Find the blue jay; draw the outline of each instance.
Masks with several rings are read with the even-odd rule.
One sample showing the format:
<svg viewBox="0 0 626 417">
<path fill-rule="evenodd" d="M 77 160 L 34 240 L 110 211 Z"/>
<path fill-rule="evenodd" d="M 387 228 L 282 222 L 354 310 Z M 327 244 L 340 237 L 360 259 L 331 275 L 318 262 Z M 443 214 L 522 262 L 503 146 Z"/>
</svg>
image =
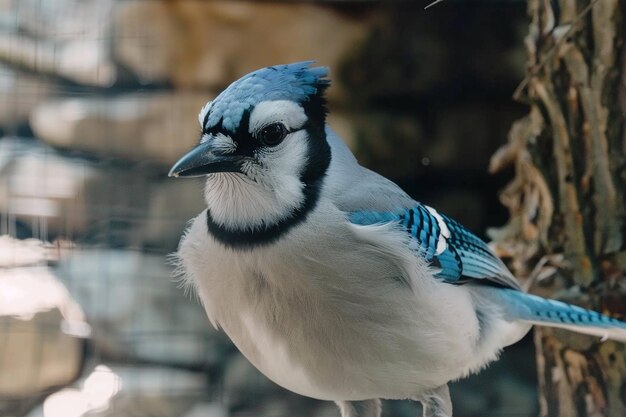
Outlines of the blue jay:
<svg viewBox="0 0 626 417">
<path fill-rule="evenodd" d="M 380 417 L 382 399 L 413 399 L 423 402 L 425 417 L 451 417 L 452 409 L 447 383 L 477 371 L 496 359 L 502 348 L 519 340 L 535 324 L 559 327 L 598 336 L 626 341 L 626 323 L 574 306 L 524 293 L 515 278 L 484 242 L 452 219 L 412 199 L 393 182 L 359 165 L 348 148 L 327 125 L 324 93 L 329 85 L 326 68 L 312 67 L 310 61 L 259 69 L 234 82 L 200 111 L 201 138 L 199 145 L 180 159 L 169 172 L 174 177 L 205 176 L 206 209 L 191 222 L 180 243 L 177 254 L 186 280 L 196 289 L 212 325 L 223 329 L 249 361 L 270 379 L 285 388 L 305 396 L 337 402 L 342 417 Z"/>
</svg>

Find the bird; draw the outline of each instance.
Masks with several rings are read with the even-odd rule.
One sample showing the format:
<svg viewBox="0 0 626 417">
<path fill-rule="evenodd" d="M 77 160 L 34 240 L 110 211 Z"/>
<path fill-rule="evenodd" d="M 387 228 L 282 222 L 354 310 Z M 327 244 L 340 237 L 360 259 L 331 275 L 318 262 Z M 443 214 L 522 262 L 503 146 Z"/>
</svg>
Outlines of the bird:
<svg viewBox="0 0 626 417">
<path fill-rule="evenodd" d="M 360 165 L 348 147 L 326 122 L 328 112 L 325 94 L 330 85 L 329 70 L 308 61 L 261 68 L 236 80 L 199 111 L 200 143 L 175 163 L 168 174 L 172 177 L 203 177 L 206 208 L 188 224 L 176 253 L 184 281 L 195 289 L 212 326 L 223 330 L 242 353 L 263 375 L 288 390 L 308 397 L 335 402 L 342 417 L 381 417 L 381 399 L 409 399 L 422 402 L 425 417 L 452 417 L 452 408 L 448 383 L 479 371 L 496 359 L 503 348 L 520 340 L 534 325 L 551 326 L 626 342 L 626 323 L 583 308 L 525 293 L 511 272 L 486 243 L 455 220 L 412 198 L 392 181 Z"/>
</svg>

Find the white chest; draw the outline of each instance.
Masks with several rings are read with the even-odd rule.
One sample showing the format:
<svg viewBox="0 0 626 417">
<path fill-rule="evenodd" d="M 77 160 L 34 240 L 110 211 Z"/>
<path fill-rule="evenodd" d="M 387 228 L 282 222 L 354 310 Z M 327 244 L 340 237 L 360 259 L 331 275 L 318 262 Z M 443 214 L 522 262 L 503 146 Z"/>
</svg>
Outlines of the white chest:
<svg viewBox="0 0 626 417">
<path fill-rule="evenodd" d="M 313 357 L 318 349 L 310 338 L 304 343 L 306 336 L 301 330 L 312 322 L 324 319 L 315 315 L 316 308 L 311 308 L 300 298 L 312 299 L 303 287 L 293 286 L 277 290 L 277 281 L 293 283 L 304 278 L 298 275 L 298 267 L 284 267 L 290 262 L 271 262 L 272 255 L 268 253 L 256 256 L 238 253 L 223 247 L 207 235 L 203 221 L 204 212 L 193 223 L 179 250 L 187 275 L 186 279 L 191 280 L 213 325 L 225 331 L 233 342 L 249 361 L 271 380 L 289 390 L 310 397 L 329 400 L 345 399 L 334 385 L 317 383 L 320 378 L 316 376 L 310 362 L 301 359 L 305 357 Z"/>
</svg>

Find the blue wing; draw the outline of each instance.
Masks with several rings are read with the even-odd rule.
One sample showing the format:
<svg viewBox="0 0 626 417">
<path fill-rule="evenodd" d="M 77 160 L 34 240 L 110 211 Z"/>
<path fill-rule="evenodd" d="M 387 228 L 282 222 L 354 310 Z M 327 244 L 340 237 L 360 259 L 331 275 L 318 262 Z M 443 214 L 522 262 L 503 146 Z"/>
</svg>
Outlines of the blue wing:
<svg viewBox="0 0 626 417">
<path fill-rule="evenodd" d="M 434 266 L 440 269 L 436 276 L 447 282 L 458 284 L 478 280 L 504 287 L 520 289 L 519 285 L 508 269 L 483 241 L 457 222 L 445 216 L 438 213 L 430 207 L 417 203 L 413 207 L 391 212 L 367 211 L 357 211 L 349 213 L 349 222 L 360 225 L 369 225 L 394 222 L 399 223 L 411 236 L 422 256 Z"/>
</svg>

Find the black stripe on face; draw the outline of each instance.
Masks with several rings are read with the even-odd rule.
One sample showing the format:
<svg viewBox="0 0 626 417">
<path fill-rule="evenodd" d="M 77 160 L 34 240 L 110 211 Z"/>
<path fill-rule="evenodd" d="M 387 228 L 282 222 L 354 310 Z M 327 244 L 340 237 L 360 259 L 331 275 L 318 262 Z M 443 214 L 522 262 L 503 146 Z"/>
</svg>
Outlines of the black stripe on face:
<svg viewBox="0 0 626 417">
<path fill-rule="evenodd" d="M 216 125 L 203 131 L 203 135 L 213 135 L 222 134 L 230 138 L 235 143 L 236 147 L 234 154 L 235 155 L 254 157 L 256 151 L 260 146 L 258 142 L 251 135 L 248 130 L 251 111 L 246 109 L 242 114 L 242 118 L 235 132 L 227 130 L 223 127 L 223 121 L 221 118 Z"/>
<path fill-rule="evenodd" d="M 322 119 L 320 127 L 319 120 L 310 119 L 305 126 L 307 133 L 307 165 L 301 174 L 300 179 L 304 185 L 303 189 L 304 199 L 300 206 L 292 211 L 282 219 L 274 224 L 250 230 L 249 228 L 232 230 L 221 224 L 216 223 L 211 214 L 210 209 L 207 209 L 207 223 L 208 231 L 214 238 L 227 247 L 235 249 L 248 250 L 261 246 L 269 245 L 277 241 L 296 226 L 302 223 L 317 205 L 323 185 L 324 178 L 330 163 L 331 158 L 330 147 L 326 141 L 325 124 Z M 248 114 L 245 120 L 250 120 Z M 246 135 L 248 122 L 246 122 Z"/>
<path fill-rule="evenodd" d="M 203 119 L 202 128 L 202 134 L 204 134 L 207 132 L 207 128 L 206 128 L 209 118 L 211 112 L 210 109 L 208 109 Z M 217 124 L 221 124 L 221 120 L 220 122 Z"/>
<path fill-rule="evenodd" d="M 235 132 L 230 134 L 233 140 L 236 144 L 237 148 L 235 153 L 238 155 L 253 157 L 256 151 L 260 146 L 260 145 L 250 133 L 249 128 L 251 109 L 248 109 L 243 112 L 242 118 Z"/>
</svg>

